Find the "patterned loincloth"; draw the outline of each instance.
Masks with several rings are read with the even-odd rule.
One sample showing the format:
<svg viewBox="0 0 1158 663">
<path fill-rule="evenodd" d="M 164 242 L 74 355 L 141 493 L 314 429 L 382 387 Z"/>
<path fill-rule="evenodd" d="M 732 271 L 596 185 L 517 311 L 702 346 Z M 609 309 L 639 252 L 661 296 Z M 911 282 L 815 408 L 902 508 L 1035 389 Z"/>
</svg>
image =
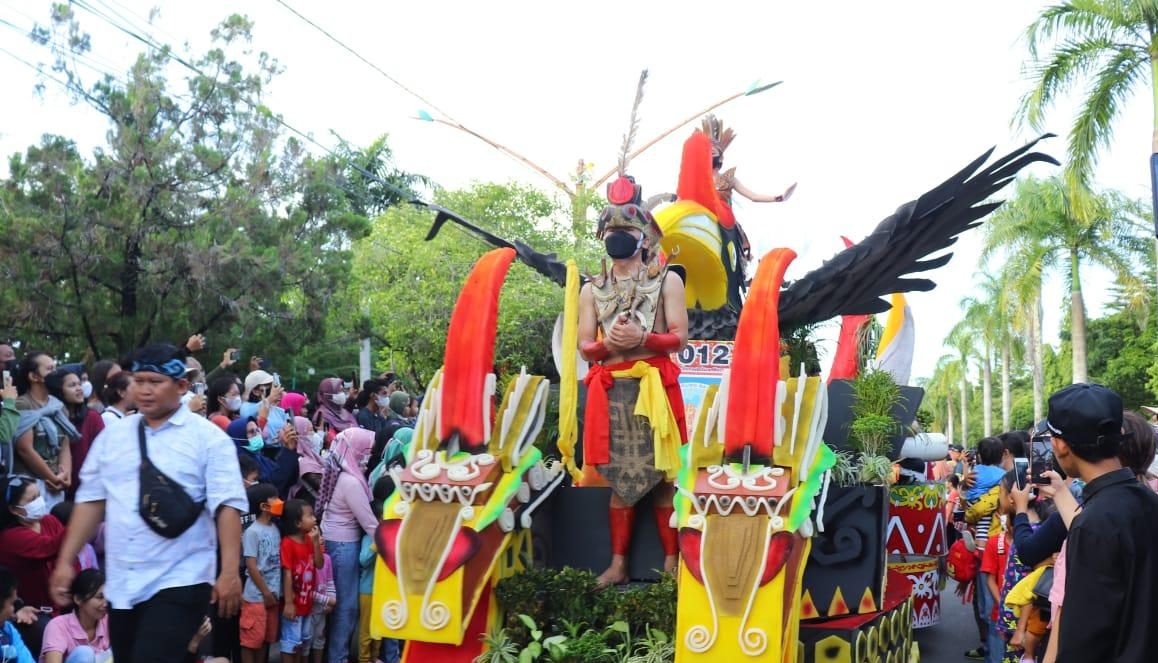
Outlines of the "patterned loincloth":
<svg viewBox="0 0 1158 663">
<path fill-rule="evenodd" d="M 655 444 L 650 426 L 646 418 L 635 415 L 634 411 L 639 394 L 639 380 L 628 378 L 616 378 L 608 393 L 608 411 L 610 435 L 609 456 L 610 463 L 598 466 L 598 470 L 612 489 L 628 506 L 633 506 L 665 478 L 665 474 L 655 468 Z"/>
</svg>

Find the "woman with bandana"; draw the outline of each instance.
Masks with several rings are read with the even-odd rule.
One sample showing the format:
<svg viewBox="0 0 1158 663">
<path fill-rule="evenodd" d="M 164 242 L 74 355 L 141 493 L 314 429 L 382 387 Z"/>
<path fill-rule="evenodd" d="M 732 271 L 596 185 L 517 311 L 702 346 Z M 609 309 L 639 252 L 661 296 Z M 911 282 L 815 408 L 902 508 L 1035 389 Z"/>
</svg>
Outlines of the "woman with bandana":
<svg viewBox="0 0 1158 663">
<path fill-rule="evenodd" d="M 373 432 L 354 427 L 345 430 L 335 438 L 331 453 L 325 460 L 320 494 L 316 505 L 325 537 L 325 549 L 331 557 L 337 594 L 337 605 L 331 617 L 331 632 L 328 644 L 328 661 L 346 661 L 352 635 L 358 623 L 359 580 L 360 570 L 359 555 L 363 533 L 373 537 L 379 523 L 370 506 L 372 495 L 365 472 L 375 437 Z"/>
</svg>

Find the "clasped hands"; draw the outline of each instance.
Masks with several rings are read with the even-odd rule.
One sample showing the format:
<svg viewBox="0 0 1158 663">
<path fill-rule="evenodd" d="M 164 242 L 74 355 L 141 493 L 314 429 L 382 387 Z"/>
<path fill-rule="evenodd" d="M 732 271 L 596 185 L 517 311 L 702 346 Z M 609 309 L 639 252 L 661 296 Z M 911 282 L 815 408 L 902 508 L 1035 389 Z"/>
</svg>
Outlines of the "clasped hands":
<svg viewBox="0 0 1158 663">
<path fill-rule="evenodd" d="M 638 322 L 628 314 L 624 313 L 619 315 L 603 342 L 610 351 L 622 353 L 633 350 L 642 346 L 647 333 Z"/>
</svg>

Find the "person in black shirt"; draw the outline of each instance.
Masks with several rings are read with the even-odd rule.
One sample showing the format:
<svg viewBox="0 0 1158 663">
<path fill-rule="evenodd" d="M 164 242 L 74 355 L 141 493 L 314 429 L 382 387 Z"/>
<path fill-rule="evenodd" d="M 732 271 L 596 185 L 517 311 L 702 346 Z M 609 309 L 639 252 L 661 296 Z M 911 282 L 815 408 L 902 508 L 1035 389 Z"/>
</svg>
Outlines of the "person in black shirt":
<svg viewBox="0 0 1158 663">
<path fill-rule="evenodd" d="M 1071 524 L 1066 551 L 1066 594 L 1059 635 L 1058 663 L 1151 663 L 1158 651 L 1158 616 L 1152 595 L 1158 584 L 1158 495 L 1136 479 L 1134 472 L 1123 466 L 1117 455 L 1123 438 L 1121 398 L 1114 391 L 1097 384 L 1073 384 L 1050 396 L 1048 417 L 1044 425 L 1052 435 L 1052 448 L 1058 464 L 1067 475 L 1081 478 L 1086 484 L 1083 493 L 1083 508 Z"/>
</svg>

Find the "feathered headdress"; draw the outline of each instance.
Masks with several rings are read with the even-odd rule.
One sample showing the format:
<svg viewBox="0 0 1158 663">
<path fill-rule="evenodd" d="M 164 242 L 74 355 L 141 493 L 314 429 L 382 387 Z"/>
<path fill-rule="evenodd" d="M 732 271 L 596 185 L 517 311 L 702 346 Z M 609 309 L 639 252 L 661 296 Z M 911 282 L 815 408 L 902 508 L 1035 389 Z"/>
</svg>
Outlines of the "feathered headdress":
<svg viewBox="0 0 1158 663">
<path fill-rule="evenodd" d="M 701 129 L 711 140 L 713 147 L 713 151 L 718 152 L 721 156 L 735 137 L 735 132 L 730 128 L 725 128 L 717 117 L 712 114 L 708 114 L 702 121 L 702 125 Z"/>
</svg>

